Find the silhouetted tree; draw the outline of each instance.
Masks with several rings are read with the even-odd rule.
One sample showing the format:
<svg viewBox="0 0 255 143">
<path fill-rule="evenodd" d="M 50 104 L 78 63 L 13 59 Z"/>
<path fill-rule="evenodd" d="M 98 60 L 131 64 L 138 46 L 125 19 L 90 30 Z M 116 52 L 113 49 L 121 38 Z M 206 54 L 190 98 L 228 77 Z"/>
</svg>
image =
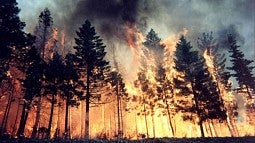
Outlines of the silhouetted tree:
<svg viewBox="0 0 255 143">
<path fill-rule="evenodd" d="M 48 127 L 48 132 L 47 136 L 49 139 L 51 130 L 53 116 L 54 110 L 54 105 L 57 101 L 56 100 L 56 96 L 61 94 L 61 85 L 63 84 L 65 76 L 64 74 L 65 68 L 65 66 L 61 57 L 59 54 L 55 53 L 52 60 L 50 60 L 48 64 L 45 67 L 45 81 L 44 85 L 45 95 L 50 95 L 51 97 L 47 99 L 49 99 L 51 103 L 51 107 L 49 120 Z"/>
<path fill-rule="evenodd" d="M 30 45 L 32 44 L 34 39 L 33 38 L 30 34 L 26 34 L 23 30 L 25 26 L 25 23 L 20 21 L 19 17 L 18 15 L 20 10 L 17 6 L 17 4 L 16 0 L 3 0 L 1 1 L 0 2 L 0 34 L 0 66 L 0 84 L 2 84 L 2 81 L 6 79 L 9 80 L 14 80 L 12 79 L 8 79 L 6 78 L 10 78 L 10 73 L 6 72 L 9 70 L 10 66 L 11 63 L 15 63 L 12 61 L 17 58 L 18 59 L 19 58 L 15 53 L 19 51 L 25 47 Z M 5 111 L 3 121 L 7 121 L 9 109 L 10 109 L 11 104 L 8 104 Z M 2 128 L 4 128 L 5 127 L 0 127 L 0 137 L 2 134 Z"/>
<path fill-rule="evenodd" d="M 228 67 L 228 69 L 233 71 L 236 72 L 230 75 L 234 77 L 235 77 L 238 82 L 238 83 L 240 86 L 244 86 L 247 91 L 248 96 L 251 100 L 252 98 L 252 96 L 250 91 L 251 89 L 254 90 L 255 88 L 255 78 L 252 73 L 252 69 L 253 71 L 254 67 L 250 65 L 255 61 L 245 59 L 243 52 L 238 49 L 240 46 L 237 45 L 235 38 L 231 34 L 230 36 L 229 34 L 228 39 L 230 45 L 230 49 L 229 52 L 231 55 L 229 56 L 233 59 L 229 60 L 232 62 L 232 66 L 230 67 Z"/>
<path fill-rule="evenodd" d="M 235 117 L 237 114 L 237 104 L 235 100 L 236 100 L 233 94 L 230 97 L 231 93 L 231 84 L 229 81 L 230 76 L 230 72 L 226 71 L 225 66 L 226 59 L 224 53 L 221 53 L 224 51 L 219 51 L 219 48 L 217 42 L 213 37 L 212 32 L 210 33 L 203 33 L 201 38 L 198 38 L 198 47 L 201 49 L 206 60 L 207 66 L 213 78 L 213 80 L 217 85 L 217 89 L 219 92 L 224 101 L 224 106 L 226 107 L 228 116 L 226 122 L 228 126 L 231 133 L 231 136 L 238 136 L 238 132 L 235 125 Z"/>
<path fill-rule="evenodd" d="M 41 57 L 44 61 L 48 61 L 50 59 L 46 59 L 46 55 L 45 57 L 46 51 L 45 51 L 47 43 L 51 37 L 52 31 L 53 19 L 50 12 L 48 8 L 46 8 L 40 13 L 39 17 L 38 24 L 35 28 L 34 35 L 35 33 L 36 39 L 35 45 L 37 49 L 37 50 Z M 33 138 L 35 138 L 37 133 L 40 117 L 42 97 L 41 95 L 44 93 L 41 93 L 38 99 L 37 104 L 38 104 L 37 107 L 35 123 L 33 127 L 32 135 L 30 136 Z M 43 78 L 45 73 L 43 71 L 41 77 Z M 43 66 L 42 69 L 44 71 L 45 69 Z"/>
<path fill-rule="evenodd" d="M 39 17 L 38 24 L 35 28 L 35 31 L 34 31 L 36 38 L 36 47 L 42 58 L 42 59 L 46 60 L 46 55 L 45 57 L 46 51 L 46 45 L 49 39 L 51 38 L 53 30 L 52 25 L 53 27 L 53 18 L 52 18 L 50 10 L 47 8 L 46 8 L 40 13 Z"/>
<path fill-rule="evenodd" d="M 32 47 L 27 54 L 26 59 L 23 60 L 26 61 L 28 67 L 25 71 L 25 79 L 21 80 L 23 88 L 24 93 L 23 102 L 23 106 L 20 123 L 19 128 L 17 132 L 18 137 L 24 136 L 23 135 L 24 131 L 28 116 L 31 106 L 32 100 L 33 102 L 34 97 L 38 96 L 41 94 L 42 82 L 41 78 L 42 72 L 42 64 L 43 64 L 42 60 L 34 47 Z"/>
<path fill-rule="evenodd" d="M 91 26 L 91 24 L 87 19 L 84 24 L 79 29 L 79 31 L 76 31 L 78 37 L 76 38 L 75 39 L 76 46 L 74 46 L 75 52 L 76 57 L 78 66 L 77 70 L 80 76 L 80 77 L 85 78 L 84 87 L 86 88 L 84 88 L 86 92 L 85 98 L 86 108 L 85 129 L 85 138 L 89 138 L 89 119 L 90 103 L 94 98 L 99 99 L 101 95 L 102 94 L 98 94 L 98 91 L 103 90 L 101 86 L 106 86 L 104 82 L 108 76 L 110 69 L 109 62 L 107 62 L 104 58 L 106 54 L 105 50 L 105 46 L 103 44 L 102 39 L 100 39 L 100 37 L 96 35 L 95 28 Z M 100 87 L 101 89 L 97 88 Z"/>
<path fill-rule="evenodd" d="M 175 59 L 174 57 L 175 67 L 176 71 L 180 73 L 174 78 L 174 86 L 180 91 L 175 94 L 182 97 L 189 97 L 188 100 L 181 98 L 178 103 L 177 107 L 182 111 L 188 115 L 184 115 L 184 118 L 192 119 L 192 114 L 196 114 L 199 120 L 198 124 L 200 127 L 201 132 L 201 136 L 204 137 L 203 122 L 208 119 L 225 119 L 226 115 L 225 110 L 223 105 L 223 101 L 220 97 L 215 82 L 213 82 L 212 77 L 209 72 L 205 65 L 204 60 L 199 56 L 197 51 L 191 51 L 192 47 L 188 41 L 182 36 L 176 46 Z"/>
<path fill-rule="evenodd" d="M 65 60 L 65 65 L 63 73 L 63 82 L 61 86 L 60 87 L 61 93 L 61 97 L 65 99 L 65 134 L 64 132 L 65 138 L 70 138 L 70 133 L 68 117 L 69 117 L 69 108 L 70 106 L 75 107 L 79 106 L 79 97 L 81 97 L 83 93 L 83 91 L 81 91 L 77 88 L 80 88 L 81 84 L 79 81 L 79 76 L 76 70 L 75 69 L 74 61 L 75 55 L 69 53 L 69 54 L 66 55 Z"/>
<path fill-rule="evenodd" d="M 239 50 L 239 47 L 241 46 L 238 46 L 234 36 L 230 35 L 228 35 L 228 40 L 230 45 L 230 49 L 229 51 L 231 59 L 232 65 L 231 67 L 228 67 L 228 69 L 234 71 L 234 73 L 230 75 L 234 77 L 235 77 L 241 89 L 238 90 L 241 92 L 245 92 L 247 93 L 246 100 L 247 98 L 246 103 L 247 115 L 249 116 L 253 116 L 253 117 L 249 117 L 250 119 L 250 123 L 254 124 L 251 122 L 254 117 L 255 115 L 255 110 L 254 95 L 251 93 L 254 93 L 255 87 L 255 78 L 252 72 L 255 67 L 251 65 L 254 61 L 252 60 L 247 60 L 244 56 L 243 52 Z"/>
<path fill-rule="evenodd" d="M 117 99 L 117 111 L 118 121 L 117 123 L 118 127 L 118 131 L 117 136 L 118 134 L 118 140 L 123 137 L 123 126 L 121 126 L 121 124 L 123 125 L 122 108 L 122 104 L 121 104 L 123 99 L 128 95 L 125 88 L 125 84 L 123 80 L 122 76 L 119 71 L 119 66 L 116 60 L 115 49 L 113 51 L 113 65 L 114 67 L 113 71 L 110 72 L 110 79 L 109 81 L 112 87 L 113 87 L 113 91 L 116 95 Z"/>
</svg>

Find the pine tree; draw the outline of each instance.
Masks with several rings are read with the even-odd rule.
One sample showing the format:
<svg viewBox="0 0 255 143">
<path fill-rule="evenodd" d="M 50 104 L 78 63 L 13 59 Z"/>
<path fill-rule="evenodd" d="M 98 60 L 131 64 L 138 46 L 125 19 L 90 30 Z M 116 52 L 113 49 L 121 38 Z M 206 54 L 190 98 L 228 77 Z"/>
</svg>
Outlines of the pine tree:
<svg viewBox="0 0 255 143">
<path fill-rule="evenodd" d="M 45 52 L 47 42 L 51 37 L 52 31 L 53 19 L 50 12 L 48 8 L 46 8 L 40 13 L 39 17 L 38 24 L 35 28 L 35 29 L 34 33 L 36 37 L 35 46 L 37 49 L 37 50 L 41 57 L 44 61 L 48 61 L 50 59 L 46 59 L 46 50 Z M 36 137 L 37 132 L 39 124 L 41 108 L 42 96 L 41 98 L 41 94 L 38 99 L 37 106 L 38 107 L 36 112 L 35 123 L 33 127 L 33 129 L 31 137 L 34 138 Z M 45 70 L 45 69 L 46 68 L 42 67 L 43 72 Z M 43 73 L 42 73 L 41 77 L 43 78 L 44 72 Z"/>
<path fill-rule="evenodd" d="M 54 109 L 54 105 L 56 104 L 56 96 L 60 95 L 61 91 L 61 85 L 63 84 L 65 76 L 63 71 L 65 70 L 65 66 L 61 57 L 58 53 L 55 53 L 52 60 L 50 60 L 48 64 L 45 67 L 45 69 L 44 76 L 45 74 L 44 85 L 45 83 L 44 87 L 45 91 L 44 90 L 44 95 L 49 95 L 51 96 L 47 99 L 50 99 L 51 107 L 49 120 L 48 127 L 48 132 L 47 137 L 50 138 L 50 134 L 52 125 Z"/>
<path fill-rule="evenodd" d="M 197 51 L 191 51 L 192 47 L 188 41 L 182 36 L 176 46 L 175 59 L 174 57 L 175 67 L 176 71 L 180 73 L 174 78 L 174 87 L 180 91 L 175 93 L 179 97 L 177 107 L 186 114 L 184 114 L 184 119 L 192 119 L 192 114 L 196 114 L 199 119 L 198 124 L 200 127 L 201 132 L 201 136 L 204 137 L 203 122 L 209 119 L 220 119 L 222 120 L 226 118 L 226 114 L 223 105 L 223 100 L 221 99 L 215 83 L 212 78 L 208 70 L 205 66 L 204 60 L 199 56 Z M 189 97 L 188 100 L 184 97 Z"/>
<path fill-rule="evenodd" d="M 230 93 L 231 91 L 231 85 L 229 81 L 230 76 L 230 72 L 226 71 L 225 64 L 226 60 L 224 52 L 222 55 L 222 51 L 219 51 L 219 48 L 217 42 L 213 37 L 212 32 L 210 33 L 203 33 L 202 37 L 198 39 L 198 46 L 202 51 L 205 58 L 208 69 L 213 78 L 213 80 L 217 85 L 217 89 L 219 92 L 224 101 L 224 106 L 226 107 L 227 111 L 228 118 L 226 122 L 228 126 L 231 133 L 231 136 L 238 136 L 238 132 L 235 125 L 235 119 L 234 119 L 237 114 L 237 108 L 236 104 L 237 104 L 234 97 L 235 96 Z"/>
<path fill-rule="evenodd" d="M 229 51 L 231 59 L 232 65 L 231 67 L 228 67 L 228 69 L 234 71 L 234 73 L 230 75 L 234 77 L 235 77 L 241 89 L 240 88 L 240 92 L 245 92 L 247 93 L 246 100 L 247 98 L 246 103 L 247 115 L 250 116 L 254 116 L 255 112 L 255 110 L 254 95 L 251 93 L 254 93 L 255 87 L 255 78 L 252 72 L 255 67 L 251 65 L 254 61 L 245 59 L 243 52 L 239 50 L 239 47 L 241 46 L 238 46 L 234 36 L 230 35 L 229 34 L 228 39 L 230 45 L 230 49 Z M 250 123 L 252 123 L 252 119 L 255 117 L 250 117 Z"/>
<path fill-rule="evenodd" d="M 110 72 L 110 81 L 109 81 L 112 87 L 113 87 L 113 91 L 116 95 L 117 101 L 117 108 L 118 124 L 117 122 L 118 128 L 118 140 L 123 137 L 123 125 L 122 108 L 122 100 L 129 95 L 127 93 L 126 91 L 125 84 L 119 70 L 119 65 L 118 65 L 115 53 L 115 49 L 113 49 L 113 69 L 114 67 L 113 71 Z"/>
<path fill-rule="evenodd" d="M 85 138 L 89 138 L 89 119 L 90 103 L 94 98 L 99 99 L 101 95 L 97 93 L 99 92 L 97 91 L 103 90 L 101 86 L 105 87 L 104 80 L 105 82 L 107 77 L 108 79 L 108 75 L 110 70 L 109 62 L 108 62 L 104 59 L 106 54 L 105 50 L 105 46 L 103 44 L 102 39 L 100 39 L 100 37 L 96 35 L 95 28 L 91 26 L 91 24 L 87 19 L 84 24 L 79 29 L 79 31 L 76 31 L 78 37 L 76 38 L 75 39 L 76 46 L 73 48 L 77 51 L 75 53 L 78 65 L 77 68 L 80 77 L 85 75 L 85 79 L 86 81 L 84 82 L 86 94 L 85 97 L 86 108 L 85 129 Z M 95 87 L 100 87 L 101 89 L 97 88 Z"/>
<path fill-rule="evenodd" d="M 41 79 L 42 69 L 42 60 L 34 47 L 32 47 L 28 52 L 25 57 L 27 58 L 22 61 L 26 63 L 26 67 L 27 67 L 25 71 L 25 79 L 21 80 L 23 88 L 24 93 L 23 102 L 23 106 L 21 118 L 19 128 L 17 132 L 18 137 L 24 136 L 23 135 L 24 131 L 28 116 L 31 106 L 33 99 L 41 94 L 42 83 Z"/>
<path fill-rule="evenodd" d="M 9 69 L 9 65 L 10 61 L 13 57 L 13 52 L 14 52 L 21 49 L 28 45 L 32 45 L 30 44 L 33 43 L 33 38 L 30 34 L 26 34 L 23 30 L 25 26 L 25 23 L 20 21 L 18 14 L 19 14 L 20 10 L 17 6 L 17 4 L 16 0 L 1 0 L 0 3 L 1 7 L 0 8 L 0 42 L 0 84 L 7 76 L 7 70 Z"/>
<path fill-rule="evenodd" d="M 46 58 L 49 57 L 45 54 L 47 54 L 46 49 L 47 42 L 49 41 L 52 35 L 53 30 L 52 25 L 53 27 L 53 18 L 52 18 L 50 10 L 47 8 L 46 8 L 40 13 L 39 17 L 38 24 L 35 28 L 34 35 L 35 33 L 36 39 L 36 46 L 42 58 L 42 59 L 47 60 Z"/>
<path fill-rule="evenodd" d="M 248 96 L 251 100 L 252 98 L 252 96 L 250 91 L 251 89 L 254 90 L 255 88 L 255 78 L 252 73 L 252 71 L 255 67 L 251 66 L 251 64 L 255 61 L 245 59 L 243 52 L 239 50 L 240 45 L 239 47 L 237 44 L 235 39 L 236 38 L 229 34 L 228 39 L 230 46 L 229 54 L 230 53 L 231 53 L 230 57 L 233 59 L 229 60 L 232 62 L 232 66 L 230 67 L 228 67 L 228 69 L 233 71 L 236 72 L 230 75 L 234 77 L 235 77 L 238 82 L 239 86 L 244 86 L 247 91 Z"/>
<path fill-rule="evenodd" d="M 26 34 L 23 30 L 25 26 L 25 23 L 20 21 L 18 14 L 19 14 L 20 10 L 17 6 L 17 4 L 16 0 L 1 0 L 0 3 L 0 35 L 0 84 L 2 84 L 3 80 L 8 80 L 6 81 L 13 80 L 10 76 L 7 71 L 10 69 L 10 64 L 17 66 L 17 64 L 13 64 L 20 58 L 15 54 L 21 52 L 25 47 L 33 45 L 32 44 L 34 39 L 33 38 L 30 34 Z M 7 120 L 11 104 L 8 104 L 6 107 L 7 110 L 5 111 L 4 115 L 8 115 L 3 117 L 3 122 Z M 1 124 L 4 125 L 0 127 L 0 136 L 2 135 L 5 124 Z M 13 95 L 12 93 L 11 96 Z"/>
<path fill-rule="evenodd" d="M 65 65 L 63 73 L 64 80 L 61 86 L 60 87 L 61 93 L 61 97 L 64 98 L 66 103 L 65 108 L 65 133 L 64 131 L 65 138 L 70 138 L 70 133 L 68 117 L 69 117 L 69 108 L 70 106 L 75 107 L 79 106 L 79 102 L 78 98 L 83 95 L 83 91 L 79 91 L 78 89 L 81 85 L 79 81 L 79 77 L 77 72 L 75 69 L 74 57 L 75 55 L 69 53 L 69 54 L 66 55 L 65 60 Z"/>
</svg>

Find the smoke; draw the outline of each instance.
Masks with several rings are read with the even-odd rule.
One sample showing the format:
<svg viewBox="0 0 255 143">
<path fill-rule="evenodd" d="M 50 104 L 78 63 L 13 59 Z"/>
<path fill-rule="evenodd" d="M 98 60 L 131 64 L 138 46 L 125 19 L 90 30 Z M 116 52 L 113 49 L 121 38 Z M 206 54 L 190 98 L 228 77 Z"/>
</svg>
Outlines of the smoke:
<svg viewBox="0 0 255 143">
<path fill-rule="evenodd" d="M 68 19 L 66 19 L 66 23 L 69 27 L 68 31 L 69 35 L 74 36 L 74 28 L 76 29 L 87 19 L 91 21 L 92 23 L 104 38 L 110 39 L 116 37 L 123 35 L 123 27 L 127 22 L 132 26 L 138 26 L 138 28 L 142 30 L 147 28 L 147 17 L 151 16 L 152 8 L 157 8 L 152 6 L 149 1 L 143 0 L 81 0 L 77 2 L 75 10 L 69 15 Z"/>
<path fill-rule="evenodd" d="M 106 43 L 119 41 L 123 40 L 124 25 L 128 22 L 131 26 L 135 26 L 145 35 L 151 27 L 157 32 L 162 39 L 166 39 L 169 35 L 179 33 L 183 28 L 187 28 L 189 31 L 187 38 L 191 41 L 193 46 L 196 48 L 197 38 L 201 36 L 203 32 L 213 32 L 216 39 L 218 39 L 222 49 L 227 49 L 226 41 L 227 37 L 226 34 L 233 34 L 237 39 L 238 43 L 248 55 L 248 57 L 253 56 L 254 53 L 249 51 L 255 51 L 255 16 L 254 14 L 255 0 L 247 0 L 243 1 L 239 0 L 173 0 L 169 1 L 165 0 L 71 0 L 46 0 L 42 1 L 36 0 L 17 0 L 21 9 L 21 18 L 26 22 L 28 29 L 32 29 L 36 23 L 39 14 L 46 6 L 50 9 L 53 15 L 55 25 L 64 28 L 70 41 L 76 36 L 75 32 L 86 19 L 90 20 L 98 33 L 104 39 Z"/>
</svg>

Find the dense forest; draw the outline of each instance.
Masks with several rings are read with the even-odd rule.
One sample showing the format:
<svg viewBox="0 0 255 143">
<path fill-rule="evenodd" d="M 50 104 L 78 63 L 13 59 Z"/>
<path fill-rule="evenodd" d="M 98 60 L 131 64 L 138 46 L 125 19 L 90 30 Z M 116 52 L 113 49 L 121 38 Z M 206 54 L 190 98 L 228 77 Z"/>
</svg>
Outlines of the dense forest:
<svg viewBox="0 0 255 143">
<path fill-rule="evenodd" d="M 77 138 L 132 139 L 166 137 L 230 137 L 255 136 L 255 90 L 254 61 L 247 58 L 234 34 L 226 32 L 224 41 L 228 47 L 228 51 L 222 50 L 217 39 L 212 31 L 208 33 L 201 31 L 200 37 L 192 37 L 197 39 L 197 43 L 191 43 L 186 29 L 167 40 L 162 40 L 154 29 L 150 29 L 147 33 L 143 33 L 131 22 L 125 22 L 125 32 L 123 36 L 130 51 L 126 54 L 132 54 L 133 59 L 127 59 L 138 68 L 134 68 L 136 75 L 129 77 L 122 62 L 118 60 L 117 47 L 113 47 L 100 36 L 92 22 L 85 19 L 78 29 L 74 29 L 76 35 L 71 39 L 65 38 L 65 34 L 60 34 L 56 26 L 54 26 L 54 20 L 51 12 L 47 7 L 39 13 L 33 34 L 25 32 L 25 23 L 19 19 L 19 10 L 16 0 L 0 0 L 0 7 L 0 121 L 0 138 L 62 138 L 66 139 Z"/>
</svg>

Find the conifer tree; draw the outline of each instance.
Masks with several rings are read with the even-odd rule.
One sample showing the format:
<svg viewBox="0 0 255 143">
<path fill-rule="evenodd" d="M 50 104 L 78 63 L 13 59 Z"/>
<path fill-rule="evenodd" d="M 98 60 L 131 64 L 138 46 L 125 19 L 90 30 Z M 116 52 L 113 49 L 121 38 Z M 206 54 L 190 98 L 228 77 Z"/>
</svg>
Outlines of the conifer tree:
<svg viewBox="0 0 255 143">
<path fill-rule="evenodd" d="M 64 79 L 62 85 L 60 85 L 61 95 L 61 97 L 65 99 L 65 133 L 64 131 L 65 138 L 70 138 L 70 131 L 69 124 L 70 124 L 68 119 L 69 117 L 69 107 L 75 107 L 79 106 L 79 97 L 82 96 L 83 92 L 78 89 L 81 85 L 81 84 L 79 81 L 79 77 L 77 71 L 75 70 L 74 55 L 70 53 L 68 53 L 65 58 L 65 65 L 64 69 L 63 74 Z"/>
<path fill-rule="evenodd" d="M 36 37 L 35 46 L 40 56 L 44 61 L 48 61 L 49 59 L 46 58 L 46 47 L 47 41 L 51 38 L 53 22 L 53 17 L 52 19 L 51 13 L 48 8 L 46 8 L 40 13 L 39 17 L 38 24 L 35 28 L 35 29 L 34 33 Z M 40 111 L 41 113 L 41 108 L 42 96 L 40 96 L 44 93 L 41 93 L 41 94 L 38 99 L 37 104 L 38 104 L 37 107 L 38 107 L 36 112 L 35 123 L 33 127 L 33 129 L 31 137 L 34 138 L 35 138 L 37 133 L 40 119 L 41 116 Z M 43 79 L 44 73 L 43 71 L 41 77 L 43 81 Z M 44 71 L 45 69 L 43 66 L 42 69 Z"/>
<path fill-rule="evenodd" d="M 175 68 L 178 74 L 174 79 L 174 87 L 179 91 L 175 93 L 179 97 L 177 106 L 179 110 L 184 112 L 184 119 L 192 119 L 192 114 L 195 114 L 199 120 L 198 119 L 198 124 L 200 127 L 201 132 L 201 136 L 204 137 L 203 122 L 208 119 L 220 119 L 222 120 L 226 118 L 226 114 L 223 105 L 223 101 L 220 97 L 215 82 L 213 82 L 212 77 L 209 72 L 205 65 L 204 60 L 199 56 L 197 51 L 192 51 L 192 47 L 188 41 L 182 36 L 176 46 L 175 58 L 174 59 L 175 64 Z M 190 98 L 184 98 L 188 96 Z"/>
<path fill-rule="evenodd" d="M 231 84 L 229 81 L 230 76 L 230 72 L 226 71 L 225 64 L 226 60 L 224 52 L 222 55 L 223 51 L 219 51 L 219 48 L 217 42 L 213 37 L 212 32 L 210 33 L 203 33 L 201 38 L 198 38 L 198 47 L 202 50 L 203 54 L 206 59 L 206 63 L 209 71 L 213 78 L 213 80 L 216 84 L 218 90 L 221 97 L 224 101 L 224 106 L 226 107 L 227 111 L 228 118 L 226 122 L 229 128 L 232 137 L 233 136 L 238 136 L 238 133 L 235 122 L 235 117 L 237 114 L 237 106 L 236 100 L 233 94 L 231 94 Z"/>
<path fill-rule="evenodd" d="M 1 0 L 0 3 L 1 7 L 0 8 L 0 42 L 0 84 L 7 76 L 7 70 L 9 69 L 9 65 L 10 61 L 13 57 L 11 56 L 15 55 L 12 53 L 20 49 L 32 44 L 34 39 L 33 38 L 30 34 L 26 34 L 23 30 L 25 26 L 25 23 L 20 21 L 20 19 L 18 15 L 20 11 L 21 10 L 17 7 L 17 3 L 16 0 Z"/>
<path fill-rule="evenodd" d="M 21 80 L 23 88 L 24 93 L 23 102 L 23 107 L 20 121 L 19 128 L 17 132 L 18 137 L 24 136 L 23 135 L 24 131 L 28 116 L 31 106 L 33 99 L 41 94 L 42 83 L 41 79 L 42 69 L 42 64 L 43 64 L 42 60 L 34 47 L 32 47 L 25 56 L 26 58 L 22 60 L 27 68 L 25 70 L 25 79 Z"/>
<path fill-rule="evenodd" d="M 105 50 L 105 46 L 104 46 L 101 38 L 96 34 L 95 29 L 87 19 L 84 24 L 79 29 L 79 31 L 76 31 L 78 37 L 76 38 L 75 39 L 76 46 L 74 46 L 77 65 L 77 70 L 79 74 L 80 77 L 85 78 L 84 87 L 85 92 L 86 90 L 85 97 L 86 108 L 85 127 L 85 138 L 89 138 L 89 120 L 90 102 L 94 99 L 99 99 L 101 95 L 98 91 L 102 91 L 104 89 L 101 87 L 106 87 L 105 81 L 106 82 L 109 75 L 110 69 L 109 62 L 104 59 L 106 54 Z"/>
<path fill-rule="evenodd" d="M 248 60 L 243 56 L 245 56 L 242 51 L 238 50 L 240 46 L 238 46 L 234 36 L 230 35 L 228 35 L 228 39 L 230 46 L 229 52 L 230 54 L 232 65 L 231 67 L 228 67 L 228 69 L 234 71 L 234 73 L 230 75 L 234 77 L 235 77 L 240 87 L 240 92 L 246 92 L 247 94 L 246 99 L 246 105 L 247 115 L 249 118 L 249 122 L 254 125 L 253 121 L 252 121 L 255 115 L 255 111 L 254 94 L 253 95 L 255 88 L 255 78 L 252 72 L 255 67 L 250 64 L 254 63 L 254 61 L 252 60 Z"/>
<path fill-rule="evenodd" d="M 239 50 L 240 45 L 239 47 L 235 39 L 236 38 L 229 34 L 228 39 L 230 45 L 230 49 L 229 51 L 231 59 L 232 65 L 231 67 L 228 67 L 228 69 L 233 71 L 236 72 L 230 75 L 234 77 L 235 77 L 240 87 L 242 86 L 246 89 L 248 96 L 248 98 L 252 99 L 252 95 L 251 90 L 254 90 L 255 88 L 255 78 L 253 74 L 252 75 L 252 71 L 255 67 L 254 68 L 251 64 L 255 61 L 245 59 L 243 52 Z"/>
</svg>

